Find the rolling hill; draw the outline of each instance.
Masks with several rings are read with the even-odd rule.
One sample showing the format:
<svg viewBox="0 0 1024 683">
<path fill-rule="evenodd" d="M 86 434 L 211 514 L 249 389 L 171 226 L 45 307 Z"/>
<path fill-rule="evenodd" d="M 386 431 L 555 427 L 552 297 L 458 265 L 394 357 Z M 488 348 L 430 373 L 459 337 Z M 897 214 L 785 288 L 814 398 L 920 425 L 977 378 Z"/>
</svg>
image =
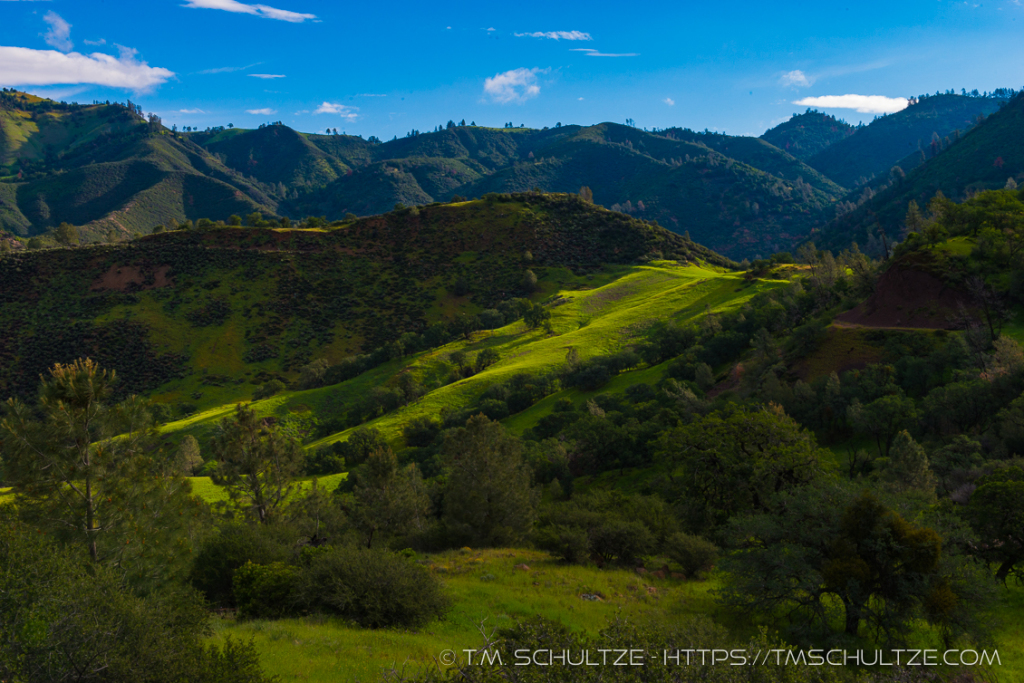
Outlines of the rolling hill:
<svg viewBox="0 0 1024 683">
<path fill-rule="evenodd" d="M 804 114 L 794 114 L 792 118 L 765 132 L 760 139 L 781 149 L 801 160 L 805 161 L 831 145 L 844 139 L 855 133 L 857 128 L 828 114 L 808 109 Z"/>
<path fill-rule="evenodd" d="M 440 341 L 461 333 L 467 318 L 531 291 L 523 284 L 525 271 L 532 268 L 543 284 L 563 281 L 584 284 L 589 273 L 663 257 L 712 269 L 728 267 L 731 262 L 677 234 L 586 203 L 574 196 L 526 194 L 458 204 L 434 205 L 348 222 L 329 230 L 278 230 L 223 227 L 169 232 L 145 237 L 128 244 L 22 252 L 0 260 L 0 324 L 6 332 L 0 340 L 0 395 L 29 395 L 44 368 L 86 354 L 119 370 L 123 390 L 158 395 L 165 401 L 210 405 L 249 397 L 254 386 L 275 378 L 294 380 L 302 366 L 320 356 L 333 363 L 358 353 L 374 353 L 408 333 L 422 335 L 433 325 Z"/>
<path fill-rule="evenodd" d="M 872 123 L 829 146 L 807 159 L 807 163 L 840 185 L 851 188 L 864 183 L 877 176 L 885 176 L 892 167 L 909 155 L 916 155 L 920 149 L 933 156 L 932 143 L 936 139 L 941 147 L 947 137 L 955 139 L 958 131 L 962 133 L 982 118 L 998 110 L 1004 99 L 993 97 L 975 97 L 947 94 L 922 97 L 902 111 L 875 119 Z"/>
<path fill-rule="evenodd" d="M 1003 188 L 1012 177 L 1015 183 L 1024 184 L 1024 96 L 1019 95 L 944 150 L 907 174 L 906 178 L 892 185 L 853 211 L 832 221 L 814 240 L 822 247 L 840 248 L 854 241 L 864 245 L 882 228 L 891 238 L 899 239 L 910 201 L 916 201 L 922 210 L 936 193 L 940 192 L 958 202 L 981 190 Z"/>
</svg>

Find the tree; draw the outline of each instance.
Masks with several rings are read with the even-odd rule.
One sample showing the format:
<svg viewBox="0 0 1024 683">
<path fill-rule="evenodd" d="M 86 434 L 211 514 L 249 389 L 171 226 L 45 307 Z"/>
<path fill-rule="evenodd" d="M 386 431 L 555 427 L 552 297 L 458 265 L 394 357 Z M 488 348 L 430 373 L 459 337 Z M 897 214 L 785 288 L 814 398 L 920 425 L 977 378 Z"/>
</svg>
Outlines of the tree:
<svg viewBox="0 0 1024 683">
<path fill-rule="evenodd" d="M 914 401 L 901 394 L 890 394 L 879 398 L 865 405 L 856 400 L 847 410 L 848 418 L 855 428 L 874 437 L 880 457 L 888 457 L 893 440 L 899 432 L 916 419 L 917 414 Z"/>
<path fill-rule="evenodd" d="M 582 186 L 579 192 L 579 195 L 582 200 L 588 203 L 593 203 L 593 193 L 591 189 L 587 186 Z"/>
<path fill-rule="evenodd" d="M 703 533 L 707 528 L 721 525 L 734 515 L 755 510 L 766 511 L 772 496 L 779 491 L 806 485 L 823 474 L 830 456 L 819 450 L 812 434 L 802 429 L 800 425 L 780 411 L 758 410 L 724 416 L 713 414 L 695 423 L 669 431 L 663 435 L 658 447 L 659 458 L 682 473 L 673 472 L 672 478 L 680 488 L 682 503 L 693 529 Z"/>
<path fill-rule="evenodd" d="M 923 447 L 914 440 L 907 431 L 903 430 L 898 433 L 892 444 L 888 466 L 883 473 L 883 477 L 901 491 L 916 489 L 931 495 L 935 492 L 936 481 Z"/>
<path fill-rule="evenodd" d="M 522 286 L 524 290 L 531 293 L 536 290 L 538 279 L 535 273 L 531 270 L 527 269 L 524 274 L 522 281 Z"/>
<path fill-rule="evenodd" d="M 523 315 L 523 319 L 528 329 L 535 329 L 541 326 L 550 324 L 551 312 L 541 304 L 534 303 L 530 302 L 529 306 L 525 311 Z"/>
<path fill-rule="evenodd" d="M 191 435 L 186 435 L 179 446 L 176 455 L 176 467 L 183 475 L 188 476 L 192 475 L 198 472 L 204 463 L 202 458 L 199 444 L 195 437 Z"/>
<path fill-rule="evenodd" d="M 315 388 L 322 385 L 324 376 L 329 366 L 328 361 L 322 358 L 314 360 L 302 368 L 299 382 L 301 387 L 305 389 Z"/>
<path fill-rule="evenodd" d="M 261 212 L 253 212 L 248 215 L 246 219 L 246 225 L 249 227 L 257 227 L 263 222 L 263 218 Z"/>
<path fill-rule="evenodd" d="M 1003 582 L 1012 574 L 1024 581 L 1024 572 L 1020 565 L 1024 564 L 1024 470 L 1018 466 L 1008 466 L 982 478 L 967 504 L 967 516 L 980 538 L 975 552 L 987 561 L 997 563 L 996 578 Z"/>
<path fill-rule="evenodd" d="M 523 460 L 523 449 L 520 441 L 508 433 L 500 423 L 491 421 L 483 415 L 476 415 L 469 420 L 464 428 L 453 429 L 445 435 L 442 452 L 447 469 L 447 479 L 444 494 L 444 522 L 452 538 L 479 546 L 497 546 L 511 544 L 523 538 L 531 530 L 535 517 L 536 497 L 530 486 L 530 473 Z"/>
<path fill-rule="evenodd" d="M 247 515 L 261 523 L 267 523 L 272 520 L 293 489 L 292 481 L 302 466 L 304 454 L 298 442 L 286 436 L 264 419 L 258 418 L 254 410 L 243 404 L 238 404 L 234 418 L 223 419 L 219 427 L 219 433 L 212 441 L 213 454 L 219 465 L 214 482 L 225 487 L 233 505 Z"/>
<path fill-rule="evenodd" d="M 233 213 L 227 220 L 228 225 L 235 226 L 242 226 L 242 221 L 241 217 Z"/>
<path fill-rule="evenodd" d="M 364 468 L 355 475 L 358 479 L 353 491 L 342 505 L 354 525 L 362 533 L 367 548 L 371 548 L 375 540 L 385 540 L 392 537 L 407 534 L 421 527 L 430 510 L 430 500 L 418 468 L 414 462 L 401 469 L 391 448 L 386 445 L 371 452 Z"/>
<path fill-rule="evenodd" d="M 53 233 L 54 240 L 63 246 L 70 246 L 79 244 L 80 239 L 78 231 L 76 227 L 66 222 L 61 222 L 58 227 L 54 228 Z"/>
<path fill-rule="evenodd" d="M 6 416 L 0 423 L 0 440 L 3 446 L 5 476 L 17 491 L 17 506 L 22 518 L 61 541 L 85 548 L 91 563 L 115 567 L 133 582 L 161 581 L 186 560 L 190 548 L 184 531 L 199 512 L 198 501 L 190 497 L 190 486 L 173 467 L 173 458 L 161 451 L 145 402 L 133 395 L 117 405 L 109 405 L 116 380 L 115 372 L 103 370 L 93 360 L 80 359 L 66 365 L 56 364 L 42 381 L 38 406 L 33 408 L 11 398 L 6 404 Z"/>
<path fill-rule="evenodd" d="M 843 631 L 854 638 L 866 624 L 891 640 L 900 636 L 915 617 L 924 616 L 934 623 L 950 619 L 958 600 L 942 567 L 942 537 L 934 530 L 912 524 L 868 493 L 857 495 L 833 483 L 825 483 L 780 494 L 772 512 L 732 519 L 727 536 L 738 549 L 723 560 L 727 584 L 721 595 L 733 606 L 763 615 L 787 615 L 792 623 L 828 632 L 830 604 L 837 599 L 844 607 Z"/>
</svg>

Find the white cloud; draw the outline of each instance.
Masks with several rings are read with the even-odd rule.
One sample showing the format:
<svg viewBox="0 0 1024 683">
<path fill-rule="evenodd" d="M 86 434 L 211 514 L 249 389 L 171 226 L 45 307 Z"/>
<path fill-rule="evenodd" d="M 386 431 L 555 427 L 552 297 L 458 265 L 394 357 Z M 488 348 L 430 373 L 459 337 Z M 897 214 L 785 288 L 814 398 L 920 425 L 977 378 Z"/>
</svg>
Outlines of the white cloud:
<svg viewBox="0 0 1024 683">
<path fill-rule="evenodd" d="M 629 57 L 638 56 L 640 53 L 603 53 L 591 48 L 574 48 L 569 51 L 577 51 L 586 53 L 586 56 L 595 57 Z"/>
<path fill-rule="evenodd" d="M 572 31 L 531 32 L 529 33 L 515 33 L 515 37 L 525 37 L 544 38 L 556 40 L 567 40 L 574 41 L 579 40 L 588 41 L 593 40 L 589 33 L 574 30 Z"/>
<path fill-rule="evenodd" d="M 70 33 L 71 25 L 61 17 L 53 11 L 49 11 L 44 17 L 44 21 L 51 26 L 44 36 L 45 43 L 63 52 L 70 52 L 73 48 L 73 43 L 70 38 Z"/>
<path fill-rule="evenodd" d="M 536 74 L 547 72 L 538 68 L 529 69 L 523 68 L 517 68 L 485 79 L 484 86 L 484 92 L 491 97 L 493 101 L 503 104 L 524 102 L 539 95 L 540 87 L 537 83 Z"/>
<path fill-rule="evenodd" d="M 286 77 L 286 75 L 278 74 L 250 74 L 248 76 L 263 79 L 277 79 Z"/>
<path fill-rule="evenodd" d="M 86 39 L 82 41 L 87 45 L 94 46 L 101 46 L 106 44 L 106 39 L 101 39 L 94 41 Z"/>
<path fill-rule="evenodd" d="M 384 97 L 388 96 L 386 94 L 366 93 L 361 93 L 356 95 L 356 96 L 363 97 Z"/>
<path fill-rule="evenodd" d="M 120 57 L 97 53 L 86 55 L 74 52 L 66 54 L 51 50 L 37 50 L 26 48 L 0 46 L 0 85 L 7 86 L 70 84 L 91 84 L 145 91 L 163 83 L 174 76 L 173 72 L 165 68 L 153 67 L 136 59 L 136 51 L 122 46 Z"/>
<path fill-rule="evenodd" d="M 785 87 L 809 87 L 813 84 L 813 79 L 809 78 L 802 70 L 794 70 L 781 75 L 779 83 Z"/>
<path fill-rule="evenodd" d="M 277 110 L 269 108 L 262 108 L 258 109 L 245 110 L 248 114 L 269 116 L 277 113 Z"/>
<path fill-rule="evenodd" d="M 806 97 L 793 103 L 801 106 L 846 109 L 853 109 L 860 113 L 886 114 L 893 113 L 903 110 L 909 105 L 907 99 L 901 97 L 893 98 L 882 96 L 867 96 L 851 94 L 836 96 Z"/>
<path fill-rule="evenodd" d="M 256 63 L 240 67 L 234 66 L 213 68 L 200 71 L 197 73 L 206 75 L 211 74 L 227 73 L 245 70 L 261 64 L 259 63 Z"/>
<path fill-rule="evenodd" d="M 181 109 L 176 113 L 189 114 L 205 114 L 205 111 L 198 108 L 192 109 Z"/>
<path fill-rule="evenodd" d="M 335 114 L 350 120 L 354 120 L 358 115 L 358 107 L 351 107 L 338 103 L 333 103 L 325 101 L 312 113 L 317 114 Z"/>
<path fill-rule="evenodd" d="M 260 4 L 250 5 L 233 0 L 188 0 L 182 7 L 193 8 L 201 8 L 222 10 L 235 13 L 242 13 L 294 23 L 299 23 L 309 20 L 317 20 L 316 15 L 282 10 Z"/>
<path fill-rule="evenodd" d="M 492 27 L 489 28 L 485 29 L 483 29 L 487 32 L 492 32 L 496 31 L 496 29 Z"/>
<path fill-rule="evenodd" d="M 675 105 L 675 101 L 671 98 L 666 97 L 663 101 L 663 102 L 669 106 L 673 106 Z"/>
</svg>

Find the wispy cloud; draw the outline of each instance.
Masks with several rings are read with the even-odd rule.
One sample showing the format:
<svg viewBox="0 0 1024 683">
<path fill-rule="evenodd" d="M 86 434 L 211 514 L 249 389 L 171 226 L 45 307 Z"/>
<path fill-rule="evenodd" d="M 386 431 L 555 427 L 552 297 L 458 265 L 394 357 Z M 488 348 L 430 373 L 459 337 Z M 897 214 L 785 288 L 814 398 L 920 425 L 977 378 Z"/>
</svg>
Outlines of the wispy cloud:
<svg viewBox="0 0 1024 683">
<path fill-rule="evenodd" d="M 47 44 L 63 52 L 70 52 L 73 48 L 73 43 L 70 38 L 70 33 L 71 25 L 56 13 L 50 10 L 44 17 L 44 21 L 49 25 L 49 29 L 44 36 L 44 39 Z"/>
<path fill-rule="evenodd" d="M 151 67 L 145 62 L 139 61 L 135 50 L 121 47 L 119 57 L 98 53 L 87 55 L 74 52 L 67 54 L 51 50 L 38 50 L 16 47 L 0 47 L 0 86 L 75 84 L 90 84 L 145 91 L 163 83 L 174 76 L 173 72 L 165 68 Z"/>
<path fill-rule="evenodd" d="M 181 109 L 176 113 L 187 114 L 206 114 L 205 111 L 198 108 L 192 109 Z"/>
<path fill-rule="evenodd" d="M 671 98 L 666 97 L 663 101 L 663 102 L 669 106 L 673 106 L 675 105 L 675 101 Z"/>
<path fill-rule="evenodd" d="M 630 57 L 639 56 L 639 53 L 603 53 L 591 48 L 574 48 L 569 51 L 576 51 L 586 53 L 586 56 L 595 57 Z"/>
<path fill-rule="evenodd" d="M 188 0 L 182 7 L 194 8 L 216 9 L 236 13 L 241 13 L 293 23 L 300 23 L 310 20 L 317 20 L 317 15 L 283 10 L 260 4 L 251 5 L 232 0 Z"/>
<path fill-rule="evenodd" d="M 358 115 L 359 107 L 352 107 L 338 103 L 333 103 L 325 101 L 312 113 L 317 114 L 329 114 L 338 115 L 345 119 L 354 120 Z"/>
<path fill-rule="evenodd" d="M 588 41 L 593 40 L 589 33 L 574 30 L 572 31 L 559 31 L 541 32 L 515 33 L 515 37 L 526 37 L 543 38 L 557 40 L 563 40 L 578 41 L 576 40 Z"/>
<path fill-rule="evenodd" d="M 360 93 L 362 94 L 358 94 L 355 96 L 362 97 L 385 97 L 388 95 L 384 94 L 366 93 Z"/>
<path fill-rule="evenodd" d="M 101 46 L 106 44 L 106 39 L 101 39 L 94 41 L 86 39 L 82 41 L 87 45 L 94 46 Z"/>
<path fill-rule="evenodd" d="M 240 67 L 236 66 L 222 67 L 208 69 L 197 72 L 204 75 L 224 73 L 228 73 L 246 70 L 260 64 L 261 63 L 255 63 L 249 65 Z"/>
<path fill-rule="evenodd" d="M 901 97 L 893 98 L 882 96 L 867 96 L 851 94 L 837 96 L 808 97 L 795 101 L 794 104 L 811 107 L 846 109 L 852 109 L 860 113 L 886 114 L 901 111 L 909 105 L 907 99 Z"/>
<path fill-rule="evenodd" d="M 287 76 L 280 74 L 249 74 L 249 76 L 261 79 L 275 79 L 284 78 Z"/>
<path fill-rule="evenodd" d="M 277 110 L 269 108 L 260 108 L 258 109 L 254 109 L 246 110 L 246 113 L 256 115 L 262 115 L 267 116 L 272 115 L 277 113 Z"/>
<path fill-rule="evenodd" d="M 782 74 L 779 80 L 780 85 L 787 87 L 809 87 L 813 84 L 814 79 L 808 77 L 802 70 L 794 70 Z"/>
<path fill-rule="evenodd" d="M 540 95 L 540 87 L 537 83 L 537 74 L 548 71 L 537 68 L 530 69 L 524 68 L 519 68 L 497 74 L 493 77 L 486 78 L 484 84 L 484 92 L 494 101 L 501 104 L 520 103 Z"/>
</svg>

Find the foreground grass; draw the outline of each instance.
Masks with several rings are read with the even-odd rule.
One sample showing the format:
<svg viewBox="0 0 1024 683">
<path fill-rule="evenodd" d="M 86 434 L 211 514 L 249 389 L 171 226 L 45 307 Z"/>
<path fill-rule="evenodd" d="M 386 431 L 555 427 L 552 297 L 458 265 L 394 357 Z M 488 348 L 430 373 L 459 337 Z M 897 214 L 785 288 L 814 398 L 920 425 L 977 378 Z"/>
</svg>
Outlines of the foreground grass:
<svg viewBox="0 0 1024 683">
<path fill-rule="evenodd" d="M 253 639 L 268 673 L 281 676 L 283 681 L 370 681 L 379 679 L 382 671 L 392 667 L 414 669 L 432 665 L 442 651 L 475 648 L 482 646 L 481 627 L 489 634 L 494 629 L 512 625 L 516 620 L 534 615 L 556 619 L 572 629 L 596 633 L 616 616 L 648 620 L 677 620 L 688 615 L 712 614 L 717 610 L 709 594 L 714 582 L 692 582 L 642 577 L 627 569 L 602 570 L 595 567 L 562 565 L 543 552 L 515 549 L 474 550 L 463 549 L 421 559 L 443 581 L 454 605 L 447 616 L 416 630 L 365 630 L 338 619 L 319 616 L 275 621 L 260 620 L 241 622 L 229 617 L 214 619 L 214 641 L 221 642 L 227 637 Z M 601 595 L 602 601 L 582 600 L 583 595 Z M 525 564 L 529 570 L 516 568 Z"/>
<path fill-rule="evenodd" d="M 333 617 L 314 616 L 298 619 L 239 621 L 229 616 L 215 618 L 213 640 L 221 644 L 226 637 L 254 641 L 267 673 L 280 676 L 282 681 L 377 681 L 385 670 L 405 668 L 406 673 L 433 666 L 442 651 L 478 648 L 484 643 L 481 629 L 488 634 L 534 614 L 557 620 L 573 630 L 596 634 L 614 617 L 673 623 L 706 614 L 728 628 L 736 639 L 752 637 L 757 630 L 745 616 L 729 612 L 716 604 L 711 592 L 721 586 L 716 576 L 706 581 L 679 581 L 641 576 L 628 569 L 601 569 L 591 566 L 564 565 L 543 552 L 519 549 L 463 550 L 420 558 L 444 583 L 453 604 L 448 616 L 415 630 L 367 630 Z M 993 671 L 997 681 L 1010 683 L 1024 679 L 1024 588 L 1017 586 L 1000 589 L 997 604 L 990 616 L 995 645 L 1003 664 Z M 920 633 L 914 647 L 942 648 L 935 633 Z M 601 602 L 581 599 L 583 594 L 602 596 Z"/>
</svg>

